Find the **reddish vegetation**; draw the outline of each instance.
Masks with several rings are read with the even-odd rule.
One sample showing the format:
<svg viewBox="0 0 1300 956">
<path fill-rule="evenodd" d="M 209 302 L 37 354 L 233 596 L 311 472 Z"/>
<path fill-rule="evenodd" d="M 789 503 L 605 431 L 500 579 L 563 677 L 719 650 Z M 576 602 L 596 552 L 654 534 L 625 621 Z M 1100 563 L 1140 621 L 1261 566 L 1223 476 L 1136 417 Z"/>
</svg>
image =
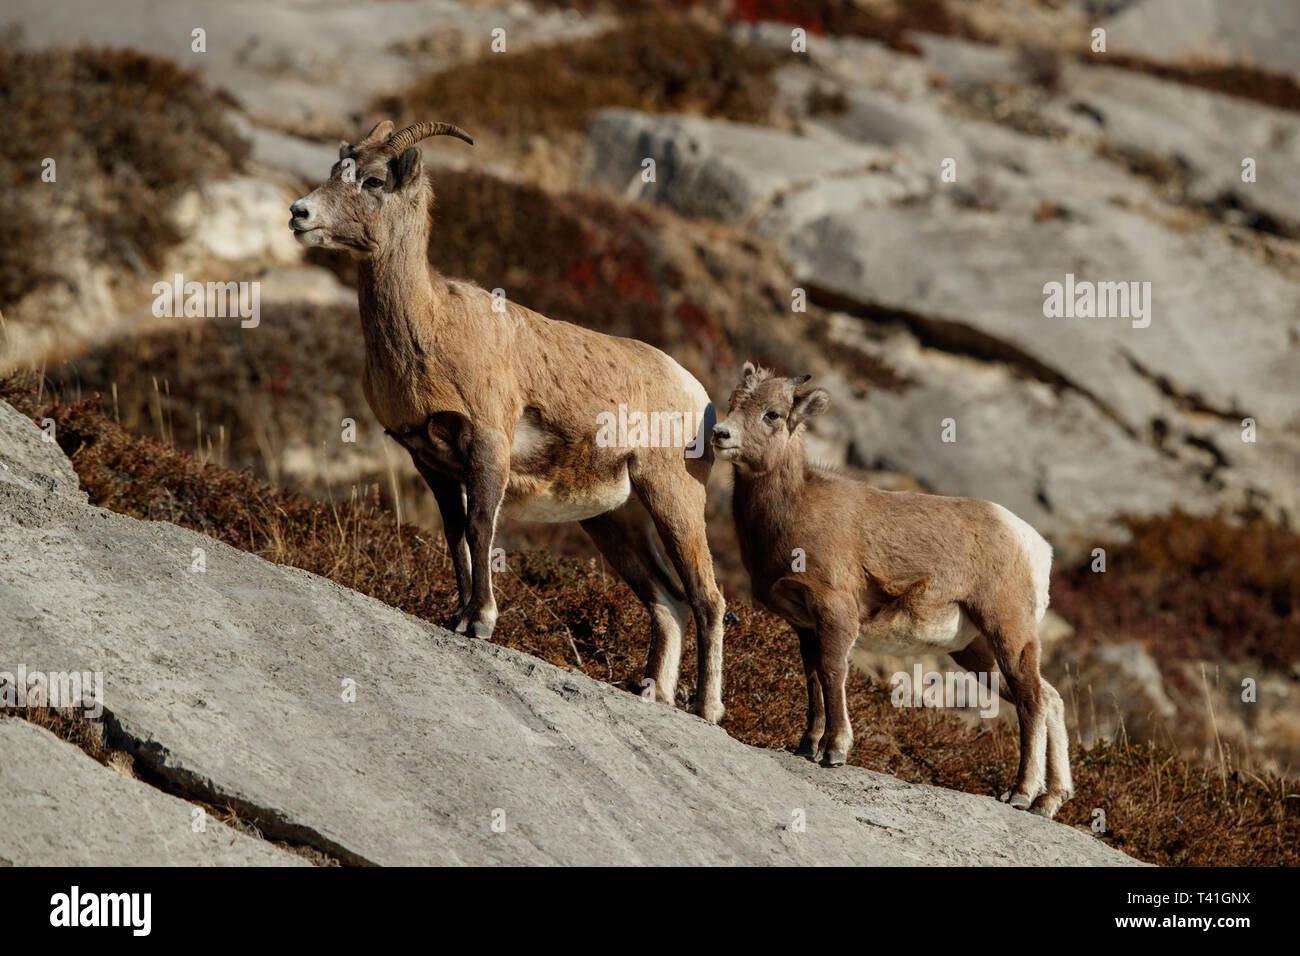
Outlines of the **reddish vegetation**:
<svg viewBox="0 0 1300 956">
<path fill-rule="evenodd" d="M 951 14 L 942 0 L 914 0 L 896 5 L 890 13 L 875 12 L 852 0 L 732 0 L 727 14 L 730 19 L 747 22 L 777 21 L 801 26 L 814 35 L 856 36 L 878 39 L 901 51 L 919 54 L 919 49 L 905 36 L 910 30 L 946 35 L 971 36 L 961 20 Z"/>
<path fill-rule="evenodd" d="M 1129 519 L 1133 542 L 1107 551 L 1107 573 L 1093 573 L 1090 561 L 1054 576 L 1053 607 L 1078 627 L 1076 640 L 1100 643 L 1135 638 L 1159 650 L 1159 660 L 1256 660 L 1268 668 L 1286 669 L 1300 659 L 1300 538 L 1260 517 L 1236 526 L 1220 518 L 1196 518 L 1176 511 L 1166 516 Z"/>
<path fill-rule="evenodd" d="M 454 585 L 442 543 L 421 528 L 397 525 L 373 489 L 337 506 L 269 487 L 248 474 L 231 472 L 124 429 L 96 409 L 95 400 L 69 405 L 36 400 L 34 382 L 14 377 L 0 382 L 0 396 L 32 417 L 53 417 L 61 447 L 69 454 L 93 503 L 134 516 L 172 521 L 276 561 L 313 571 L 428 620 L 443 621 L 454 606 Z M 1105 745 L 1073 754 L 1079 795 L 1062 810 L 1062 822 L 1087 827 L 1093 808 L 1104 808 L 1110 832 L 1103 839 L 1140 858 L 1165 864 L 1293 864 L 1300 861 L 1300 804 L 1283 781 L 1229 775 L 1225 788 L 1216 772 L 1198 768 L 1165 751 L 1143 746 Z M 528 553 L 513 555 L 497 586 L 502 613 L 494 640 L 567 668 L 577 666 L 590 676 L 630 690 L 636 689 L 644 662 L 647 625 L 642 607 L 622 584 L 592 563 Z M 1014 772 L 1016 734 L 999 723 L 973 730 L 943 713 L 893 708 L 887 689 L 856 675 L 849 684 L 849 705 L 860 734 L 850 762 L 908 779 L 992 796 L 1005 788 Z M 783 621 L 745 604 L 733 602 L 727 623 L 724 727 L 736 738 L 757 746 L 791 748 L 802 731 L 804 682 L 795 645 Z M 688 647 L 682 688 L 689 697 L 693 661 Z"/>
</svg>

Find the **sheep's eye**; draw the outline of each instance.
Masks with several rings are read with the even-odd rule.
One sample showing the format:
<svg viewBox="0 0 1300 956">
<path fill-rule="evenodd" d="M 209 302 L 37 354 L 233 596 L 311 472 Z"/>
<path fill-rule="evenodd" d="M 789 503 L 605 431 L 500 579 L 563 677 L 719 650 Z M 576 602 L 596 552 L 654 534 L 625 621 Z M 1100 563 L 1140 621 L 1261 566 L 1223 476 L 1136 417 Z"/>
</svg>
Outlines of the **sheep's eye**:
<svg viewBox="0 0 1300 956">
<path fill-rule="evenodd" d="M 770 410 L 765 413 L 764 418 L 766 421 L 775 422 L 781 418 L 780 414 L 774 410 Z"/>
<path fill-rule="evenodd" d="M 368 177 L 364 183 L 364 187 L 370 189 L 381 189 L 384 185 L 385 180 L 375 177 Z"/>
</svg>

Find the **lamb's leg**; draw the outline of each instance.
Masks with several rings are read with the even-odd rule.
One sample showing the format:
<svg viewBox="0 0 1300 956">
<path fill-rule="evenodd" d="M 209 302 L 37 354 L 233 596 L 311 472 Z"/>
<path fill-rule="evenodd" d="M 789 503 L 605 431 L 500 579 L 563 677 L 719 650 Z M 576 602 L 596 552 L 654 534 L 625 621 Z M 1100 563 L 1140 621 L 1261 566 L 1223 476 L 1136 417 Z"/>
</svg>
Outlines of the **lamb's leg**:
<svg viewBox="0 0 1300 956">
<path fill-rule="evenodd" d="M 1054 687 L 1043 679 L 1041 683 L 1046 704 L 1047 745 L 1046 792 L 1037 797 L 1031 807 L 1031 811 L 1051 819 L 1056 813 L 1062 804 L 1073 796 L 1074 791 L 1069 763 L 1069 751 L 1068 736 L 1065 724 L 1063 701 Z"/>
<path fill-rule="evenodd" d="M 856 602 L 850 595 L 831 594 L 818 606 L 811 608 L 816 621 L 820 671 L 826 715 L 826 728 L 821 739 L 822 765 L 830 767 L 843 765 L 852 746 L 853 734 L 847 706 L 846 687 L 850 652 L 859 634 L 859 620 Z"/>
<path fill-rule="evenodd" d="M 1045 789 L 1045 777 L 1048 728 L 1046 696 L 1039 673 L 1039 648 L 1035 624 L 1031 615 L 1027 614 L 1024 621 L 995 623 L 985 631 L 1007 687 L 1007 696 L 1015 705 L 1020 729 L 1020 761 L 1015 785 L 1002 798 L 1018 809 L 1027 809 Z"/>
<path fill-rule="evenodd" d="M 820 674 L 820 655 L 816 633 L 811 628 L 797 628 L 797 632 L 807 681 L 808 708 L 806 728 L 796 753 L 815 762 L 822 758 L 821 742 L 826 726 L 826 711 Z"/>
<path fill-rule="evenodd" d="M 721 696 L 724 601 L 713 576 L 713 565 L 706 534 L 705 513 L 706 496 L 704 483 L 681 470 L 679 466 L 658 468 L 648 465 L 632 476 L 634 489 L 653 519 L 668 556 L 679 577 L 695 618 L 698 649 L 697 689 L 691 711 L 712 723 L 717 723 L 725 713 Z"/>
<path fill-rule="evenodd" d="M 435 496 L 442 520 L 444 533 L 457 582 L 458 594 L 458 606 L 450 628 L 463 634 L 467 626 L 466 614 L 472 591 L 471 561 L 466 533 L 466 513 L 463 487 L 458 480 L 434 470 L 423 463 L 414 453 L 412 458 L 418 471 Z"/>
<path fill-rule="evenodd" d="M 1040 683 L 1044 700 L 1047 743 L 1046 750 L 1046 792 L 1038 795 L 1030 806 L 1032 811 L 1050 818 L 1073 793 L 1069 760 L 1068 735 L 1065 727 L 1063 702 L 1054 687 L 1040 677 Z M 966 648 L 950 655 L 957 664 L 977 674 L 992 673 L 997 663 L 985 637 L 981 635 Z M 1010 702 L 1015 703 L 1009 683 L 1004 679 L 999 684 L 999 694 Z M 1004 801 L 1010 800 L 1014 792 L 1009 790 L 1001 796 Z"/>
<path fill-rule="evenodd" d="M 674 705 L 684 631 L 691 612 L 678 583 L 664 565 L 653 537 L 654 531 L 649 517 L 637 502 L 634 508 L 630 506 L 583 521 L 581 525 L 605 557 L 647 608 L 651 624 L 651 641 L 645 674 L 654 684 L 654 696 L 658 700 Z"/>
</svg>

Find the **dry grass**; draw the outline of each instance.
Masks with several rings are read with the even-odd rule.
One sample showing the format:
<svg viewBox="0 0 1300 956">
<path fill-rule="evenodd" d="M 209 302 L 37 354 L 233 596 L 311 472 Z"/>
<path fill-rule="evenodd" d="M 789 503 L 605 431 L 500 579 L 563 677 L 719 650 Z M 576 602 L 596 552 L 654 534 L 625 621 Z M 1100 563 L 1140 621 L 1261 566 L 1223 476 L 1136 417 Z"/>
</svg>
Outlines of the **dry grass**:
<svg viewBox="0 0 1300 956">
<path fill-rule="evenodd" d="M 444 622 L 455 604 L 449 560 L 431 534 L 396 522 L 372 488 L 333 508 L 195 458 L 119 427 L 90 401 L 68 406 L 37 399 L 33 381 L 15 377 L 0 383 L 0 395 L 32 417 L 53 416 L 60 439 L 93 502 L 137 517 L 168 520 L 212 535 L 234 546 L 329 577 L 425 619 Z M 1086 828 L 1096 807 L 1105 811 L 1109 831 L 1102 839 L 1143 860 L 1174 865 L 1276 865 L 1300 863 L 1300 801 L 1287 782 L 1198 767 L 1158 747 L 1106 744 L 1073 754 L 1078 796 L 1062 810 L 1061 822 Z M 541 553 L 511 554 L 509 571 L 496 579 L 502 615 L 494 639 L 563 667 L 574 667 L 626 690 L 636 691 L 645 658 L 646 614 L 627 589 L 594 563 L 557 558 Z M 1017 754 L 1016 733 L 1000 724 L 972 729 L 944 713 L 893 708 L 887 690 L 856 674 L 849 683 L 849 703 L 859 737 L 850 762 L 916 781 L 988 795 L 998 794 L 1010 783 Z M 742 741 L 764 747 L 792 748 L 802 730 L 804 683 L 796 647 L 783 621 L 734 600 L 726 624 L 725 729 Z M 683 703 L 692 694 L 693 656 L 689 647 L 684 658 Z"/>
<path fill-rule="evenodd" d="M 489 54 L 476 61 L 425 77 L 404 91 L 377 99 L 371 111 L 413 123 L 434 116 L 463 123 L 474 132 L 489 131 L 508 137 L 544 136 L 582 129 L 590 112 L 603 107 L 626 107 L 651 112 L 693 113 L 745 123 L 767 123 L 775 92 L 769 74 L 779 61 L 772 53 L 739 44 L 704 24 L 659 16 L 631 18 L 606 33 L 513 53 Z"/>
<path fill-rule="evenodd" d="M 1111 53 L 1102 54 L 1089 52 L 1083 56 L 1085 60 L 1096 65 L 1114 67 L 1143 73 L 1163 79 L 1259 103 L 1267 106 L 1290 111 L 1300 111 L 1300 82 L 1294 77 L 1247 65 L 1203 63 L 1162 63 L 1131 55 Z"/>
<path fill-rule="evenodd" d="M 206 174 L 224 175 L 242 163 L 248 148 L 225 121 L 220 99 L 172 61 L 129 50 L 93 49 L 25 51 L 0 44 L 0 111 L 7 123 L 0 149 L 0 247 L 8 251 L 0 260 L 0 301 L 10 303 L 44 284 L 59 281 L 58 260 L 67 254 L 65 242 L 69 228 L 84 229 L 93 244 L 87 253 L 96 261 L 138 270 L 157 264 L 163 251 L 180 238 L 166 214 L 173 200 Z M 54 183 L 42 182 L 43 159 L 55 159 L 57 178 Z"/>
</svg>

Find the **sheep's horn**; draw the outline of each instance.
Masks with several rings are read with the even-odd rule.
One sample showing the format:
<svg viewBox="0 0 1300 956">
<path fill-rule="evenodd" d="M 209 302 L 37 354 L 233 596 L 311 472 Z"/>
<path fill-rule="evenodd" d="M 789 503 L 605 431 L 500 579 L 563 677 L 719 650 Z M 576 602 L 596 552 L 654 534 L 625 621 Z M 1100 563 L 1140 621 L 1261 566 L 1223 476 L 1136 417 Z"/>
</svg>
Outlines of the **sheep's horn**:
<svg viewBox="0 0 1300 956">
<path fill-rule="evenodd" d="M 426 122 L 409 126 L 395 133 L 387 142 L 386 149 L 393 156 L 399 155 L 418 142 L 428 137 L 438 135 L 452 135 L 473 146 L 473 139 L 464 131 L 453 124 L 440 122 Z"/>
</svg>

